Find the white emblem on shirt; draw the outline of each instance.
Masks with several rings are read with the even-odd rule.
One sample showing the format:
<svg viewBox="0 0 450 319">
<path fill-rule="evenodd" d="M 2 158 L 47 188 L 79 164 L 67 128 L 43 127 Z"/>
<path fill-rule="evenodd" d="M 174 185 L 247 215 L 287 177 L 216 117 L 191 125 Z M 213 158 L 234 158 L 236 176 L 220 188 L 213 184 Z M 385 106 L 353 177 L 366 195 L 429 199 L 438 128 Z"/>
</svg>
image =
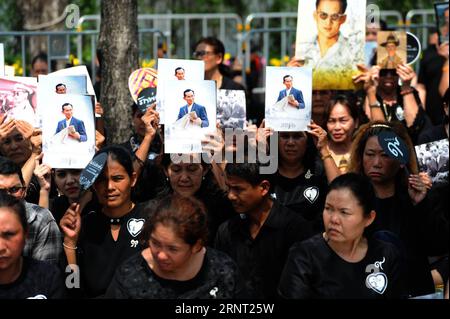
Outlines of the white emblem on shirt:
<svg viewBox="0 0 450 319">
<path fill-rule="evenodd" d="M 379 294 L 383 294 L 384 293 L 386 289 L 388 284 L 388 280 L 386 274 L 380 271 L 383 270 L 382 265 L 385 261 L 385 257 L 383 257 L 383 261 L 378 261 L 373 264 L 367 265 L 366 269 L 366 273 L 370 273 L 366 278 L 366 287 L 373 290 Z"/>
<path fill-rule="evenodd" d="M 136 237 L 141 231 L 145 221 L 144 219 L 139 219 L 131 218 L 127 223 L 127 228 L 130 234 L 134 237 Z"/>
<path fill-rule="evenodd" d="M 319 190 L 317 187 L 313 186 L 312 187 L 308 187 L 308 188 L 304 190 L 303 194 L 306 199 L 312 204 L 315 202 L 319 195 Z"/>
<path fill-rule="evenodd" d="M 218 287 L 214 287 L 209 293 L 213 298 L 217 298 L 216 293 L 217 295 L 218 289 Z"/>
<path fill-rule="evenodd" d="M 401 106 L 398 106 L 396 109 L 396 115 L 398 119 L 399 120 L 401 121 L 405 119 L 404 115 L 404 111 Z"/>
<path fill-rule="evenodd" d="M 39 294 L 33 297 L 29 297 L 26 299 L 47 299 L 47 298 L 46 296 L 42 294 Z"/>
</svg>

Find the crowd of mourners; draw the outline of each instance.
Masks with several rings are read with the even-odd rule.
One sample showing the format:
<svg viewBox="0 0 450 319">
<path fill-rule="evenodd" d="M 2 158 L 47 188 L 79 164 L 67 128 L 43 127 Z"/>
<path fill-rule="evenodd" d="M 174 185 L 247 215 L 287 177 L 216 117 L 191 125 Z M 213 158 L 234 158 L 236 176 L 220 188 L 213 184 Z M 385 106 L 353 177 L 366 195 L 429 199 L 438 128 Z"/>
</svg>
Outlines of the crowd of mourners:
<svg viewBox="0 0 450 319">
<path fill-rule="evenodd" d="M 260 174 L 266 163 L 246 159 L 243 163 L 207 161 L 199 154 L 187 154 L 181 162 L 164 153 L 164 131 L 159 124 L 159 114 L 151 107 L 144 114 L 131 102 L 133 130 L 121 145 L 108 143 L 108 137 L 114 134 L 106 129 L 97 132 L 97 155 L 106 154 L 107 160 L 99 176 L 87 191 L 82 191 L 79 181 L 81 170 L 50 167 L 42 163 L 40 132 L 24 121 L 0 120 L 0 298 L 147 298 L 151 299 L 200 298 L 255 298 L 332 299 L 337 298 L 396 299 L 426 296 L 443 289 L 448 299 L 449 203 L 448 190 L 448 148 L 442 147 L 425 164 L 418 160 L 414 146 L 448 138 L 449 66 L 448 44 L 438 45 L 432 32 L 429 46 L 423 54 L 418 75 L 410 65 L 400 64 L 394 69 L 386 70 L 376 66 L 360 66 L 361 73 L 352 80 L 363 89 L 356 91 L 313 91 L 312 119 L 307 132 L 275 132 L 259 117 L 257 126 L 249 122 L 245 131 L 256 133 L 243 144 L 224 145 L 223 132 L 219 125 L 207 152 L 244 152 L 253 147 L 261 147 L 272 153 L 270 140 L 277 133 L 278 168 L 274 174 Z M 225 71 L 223 63 L 225 48 L 216 38 L 203 38 L 196 45 L 198 51 L 204 50 L 205 78 L 215 80 L 219 89 L 245 90 L 246 84 L 235 82 Z M 407 153 L 405 163 L 388 155 L 379 136 L 390 134 L 401 140 Z M 443 176 L 440 183 L 432 183 L 439 173 Z M 299 62 L 294 59 L 288 65 L 297 66 Z M 32 63 L 44 64 L 38 58 Z"/>
</svg>

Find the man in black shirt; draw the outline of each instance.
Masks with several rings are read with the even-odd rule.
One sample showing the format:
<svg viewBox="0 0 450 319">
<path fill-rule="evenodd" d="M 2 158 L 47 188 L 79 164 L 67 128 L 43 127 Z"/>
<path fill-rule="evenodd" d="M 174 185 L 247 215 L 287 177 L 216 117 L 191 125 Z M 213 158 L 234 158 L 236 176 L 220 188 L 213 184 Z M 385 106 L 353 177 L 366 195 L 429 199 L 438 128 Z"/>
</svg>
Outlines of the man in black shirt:
<svg viewBox="0 0 450 319">
<path fill-rule="evenodd" d="M 282 206 L 270 197 L 271 183 L 259 172 L 260 164 L 244 163 L 246 164 L 228 164 L 226 168 L 227 182 L 229 189 L 228 197 L 238 215 L 222 224 L 218 231 L 215 242 L 216 248 L 225 252 L 235 260 L 246 281 L 246 286 L 251 296 L 259 298 L 271 298 L 277 295 L 276 289 L 290 246 L 295 242 L 309 238 L 312 234 L 310 225 L 299 215 Z"/>
</svg>

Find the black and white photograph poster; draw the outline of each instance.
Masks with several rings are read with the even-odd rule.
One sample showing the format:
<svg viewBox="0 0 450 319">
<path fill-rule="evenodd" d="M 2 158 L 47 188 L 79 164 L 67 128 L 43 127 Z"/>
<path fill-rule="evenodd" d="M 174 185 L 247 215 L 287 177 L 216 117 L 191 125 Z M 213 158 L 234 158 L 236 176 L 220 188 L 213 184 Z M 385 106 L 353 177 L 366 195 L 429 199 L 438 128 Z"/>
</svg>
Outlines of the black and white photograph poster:
<svg viewBox="0 0 450 319">
<path fill-rule="evenodd" d="M 431 178 L 434 184 L 444 183 L 448 182 L 449 166 L 449 140 L 447 139 L 440 140 L 415 146 L 418 162 L 420 172 L 427 172 Z"/>
<path fill-rule="evenodd" d="M 221 128 L 241 129 L 245 129 L 246 113 L 246 100 L 245 91 L 241 90 L 218 90 L 217 103 L 217 120 L 220 121 Z"/>
</svg>

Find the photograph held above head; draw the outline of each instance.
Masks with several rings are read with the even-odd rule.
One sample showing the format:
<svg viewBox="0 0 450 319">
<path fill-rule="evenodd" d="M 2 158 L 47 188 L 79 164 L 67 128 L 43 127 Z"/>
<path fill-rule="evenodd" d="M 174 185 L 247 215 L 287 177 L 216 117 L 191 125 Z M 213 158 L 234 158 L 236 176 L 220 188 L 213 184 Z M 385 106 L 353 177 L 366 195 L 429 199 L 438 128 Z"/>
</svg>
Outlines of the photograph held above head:
<svg viewBox="0 0 450 319">
<path fill-rule="evenodd" d="M 368 226 L 372 224 L 377 215 L 374 206 L 375 196 L 373 186 L 368 178 L 354 173 L 350 173 L 339 176 L 330 184 L 323 212 L 324 232 L 300 243 L 296 243 L 289 251 L 289 256 L 283 271 L 278 290 L 282 297 L 292 299 L 390 299 L 403 297 L 403 281 L 400 254 L 394 245 L 377 239 L 368 237 L 365 231 Z"/>
<path fill-rule="evenodd" d="M 407 62 L 399 56 L 398 51 L 397 51 L 400 45 L 400 41 L 395 34 L 395 33 L 390 32 L 385 41 L 379 45 L 384 48 L 387 53 L 387 55 L 384 59 L 380 59 L 378 66 L 383 69 L 396 69 L 397 65 Z"/>
<path fill-rule="evenodd" d="M 29 230 L 26 209 L 22 200 L 10 195 L 4 191 L 0 191 L 0 299 L 59 299 L 65 297 L 65 289 L 63 276 L 57 266 L 46 262 L 34 259 L 30 256 L 24 258 L 23 253 Z"/>
<path fill-rule="evenodd" d="M 237 265 L 226 254 L 206 246 L 208 234 L 207 215 L 203 204 L 192 197 L 184 197 L 176 194 L 172 194 L 159 199 L 154 209 L 146 209 L 148 216 L 141 237 L 142 245 L 146 248 L 139 254 L 135 255 L 119 267 L 106 293 L 107 298 L 130 299 L 214 299 L 234 299 L 244 296 L 243 283 Z"/>
<path fill-rule="evenodd" d="M 61 233 L 52 215 L 49 210 L 26 201 L 24 199 L 27 192 L 24 183 L 22 172 L 19 166 L 9 159 L 0 156 L 0 189 L 9 194 L 22 201 L 25 207 L 28 227 L 27 237 L 22 255 L 38 260 L 46 261 L 57 264 L 62 258 L 62 239 Z"/>
<path fill-rule="evenodd" d="M 415 151 L 407 131 L 401 123 L 395 122 L 371 122 L 361 126 L 355 135 L 350 158 L 349 172 L 354 172 L 369 177 L 376 192 L 375 207 L 378 216 L 368 230 L 370 232 L 385 230 L 393 233 L 399 237 L 400 244 L 397 244 L 405 254 L 406 261 L 407 287 L 409 296 L 416 296 L 428 294 L 434 292 L 434 288 L 429 265 L 427 257 L 431 251 L 440 251 L 441 248 L 434 245 L 429 245 L 438 234 L 434 233 L 435 226 L 439 221 L 435 214 L 425 213 L 423 212 L 431 212 L 430 202 L 427 196 L 427 186 L 419 174 Z M 388 140 L 379 137 L 388 134 L 398 141 L 396 148 L 388 147 Z M 394 155 L 401 155 L 396 159 Z"/>
<path fill-rule="evenodd" d="M 123 147 L 116 145 L 110 145 L 100 150 L 96 155 L 107 154 L 107 159 L 98 177 L 93 184 L 92 188 L 99 202 L 99 207 L 97 211 L 93 211 L 81 218 L 80 205 L 75 202 L 70 205 L 60 222 L 60 226 L 64 234 L 64 249 L 68 264 L 75 264 L 80 268 L 82 286 L 78 293 L 84 297 L 96 297 L 104 294 L 112 278 L 117 267 L 128 258 L 141 250 L 137 236 L 142 230 L 145 219 L 142 214 L 142 209 L 144 205 L 136 204 L 131 200 L 131 193 L 136 181 L 136 174 L 133 169 L 133 162 L 130 152 Z"/>
<path fill-rule="evenodd" d="M 218 230 L 215 242 L 215 248 L 228 254 L 237 264 L 245 280 L 246 288 L 252 297 L 261 298 L 276 297 L 277 293 L 276 289 L 290 246 L 295 242 L 309 238 L 313 233 L 311 224 L 298 214 L 283 206 L 271 197 L 271 186 L 268 176 L 260 174 L 261 163 L 246 163 L 240 164 L 228 163 L 225 170 L 227 179 L 228 196 L 237 214 L 232 218 L 222 224 Z"/>
<path fill-rule="evenodd" d="M 234 82 L 230 76 L 231 71 L 229 69 L 224 63 L 225 49 L 224 44 L 218 39 L 214 37 L 207 37 L 205 38 L 201 38 L 195 45 L 195 50 L 192 56 L 196 59 L 203 60 L 205 64 L 205 80 L 214 80 L 217 84 L 217 89 L 245 90 L 241 84 Z"/>
</svg>

